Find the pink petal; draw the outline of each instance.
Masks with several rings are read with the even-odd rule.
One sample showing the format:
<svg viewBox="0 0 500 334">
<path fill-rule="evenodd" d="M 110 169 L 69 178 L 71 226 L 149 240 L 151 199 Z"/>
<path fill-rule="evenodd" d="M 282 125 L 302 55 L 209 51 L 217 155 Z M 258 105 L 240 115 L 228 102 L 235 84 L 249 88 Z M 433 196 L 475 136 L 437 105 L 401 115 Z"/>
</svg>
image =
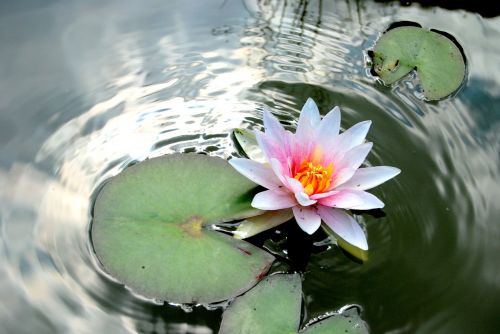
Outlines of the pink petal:
<svg viewBox="0 0 500 334">
<path fill-rule="evenodd" d="M 303 186 L 299 181 L 295 179 L 290 177 L 290 171 L 288 166 L 284 166 L 276 159 L 272 158 L 270 162 L 271 162 L 271 166 L 274 173 L 288 190 L 293 193 L 304 192 Z M 282 169 L 287 168 L 286 172 Z"/>
<path fill-rule="evenodd" d="M 280 181 L 278 179 L 272 170 L 272 169 L 262 164 L 249 159 L 234 158 L 228 161 L 237 171 L 252 181 L 266 188 L 271 189 L 276 188 L 281 185 Z"/>
<path fill-rule="evenodd" d="M 278 142 L 280 142 L 283 138 L 285 131 L 284 127 L 282 126 L 277 118 L 271 114 L 271 113 L 265 106 L 264 110 L 263 117 L 265 132 L 269 137 Z"/>
<path fill-rule="evenodd" d="M 337 162 L 337 173 L 334 172 L 333 181 L 334 187 L 337 187 L 351 178 L 359 167 L 365 160 L 373 145 L 372 143 L 364 143 L 366 144 L 359 145 L 346 152 L 344 156 L 341 160 Z M 335 169 L 335 162 L 334 167 Z"/>
<path fill-rule="evenodd" d="M 319 228 L 321 223 L 321 219 L 317 212 L 315 207 L 304 207 L 296 206 L 292 208 L 296 220 L 300 228 L 307 233 L 312 234 Z"/>
<path fill-rule="evenodd" d="M 354 147 L 362 144 L 365 139 L 370 127 L 373 122 L 369 121 L 363 121 L 356 124 L 342 133 L 339 137 L 338 145 L 342 148 L 346 151 Z"/>
<path fill-rule="evenodd" d="M 288 208 L 298 205 L 293 195 L 289 193 L 276 190 L 267 190 L 256 194 L 253 199 L 251 205 L 255 208 L 263 210 L 276 210 Z"/>
<path fill-rule="evenodd" d="M 304 207 L 312 205 L 316 203 L 318 201 L 310 199 L 310 197 L 304 192 L 298 192 L 294 194 L 297 201 L 300 205 Z"/>
<path fill-rule="evenodd" d="M 387 166 L 379 166 L 373 167 L 361 168 L 357 169 L 353 176 L 346 182 L 341 185 L 340 188 L 352 188 L 360 190 L 367 190 L 377 186 L 396 176 L 401 172 L 398 168 Z"/>
<path fill-rule="evenodd" d="M 308 98 L 306 102 L 302 108 L 299 118 L 299 123 L 297 128 L 306 121 L 315 128 L 320 122 L 321 118 L 318 107 L 312 98 Z"/>
<path fill-rule="evenodd" d="M 379 208 L 383 208 L 385 204 L 375 196 L 362 190 L 344 189 L 335 194 L 328 197 L 322 198 L 318 200 L 318 203 L 325 206 L 345 209 L 362 210 L 367 210 Z"/>
<path fill-rule="evenodd" d="M 287 184 L 289 189 L 294 193 L 304 192 L 304 190 L 303 186 L 299 181 L 295 179 L 290 177 L 286 177 L 285 184 Z"/>
<path fill-rule="evenodd" d="M 348 180 L 352 178 L 357 169 L 353 168 L 343 168 L 334 173 L 334 180 L 333 185 L 335 189 L 337 189 Z"/>
<path fill-rule="evenodd" d="M 320 123 L 321 119 L 318 108 L 315 103 L 311 98 L 308 98 L 302 109 L 300 114 L 298 123 L 296 133 L 297 142 L 302 146 L 302 156 L 309 148 L 309 143 L 314 139 L 315 131 L 315 127 Z"/>
<path fill-rule="evenodd" d="M 321 143 L 326 143 L 330 141 L 338 135 L 340 127 L 340 120 L 341 118 L 340 113 L 340 109 L 337 107 L 335 107 L 322 119 L 317 130 L 316 137 L 316 142 L 321 145 Z"/>
<path fill-rule="evenodd" d="M 330 229 L 345 241 L 358 248 L 364 250 L 368 250 L 368 246 L 365 234 L 354 218 L 342 210 L 340 210 L 319 206 L 318 209 L 318 213 Z"/>
<path fill-rule="evenodd" d="M 283 131 L 280 138 L 275 138 L 271 137 L 268 133 L 264 133 L 257 131 L 254 132 L 258 144 L 267 160 L 269 162 L 273 158 L 277 159 L 284 167 L 288 167 L 288 162 L 293 155 L 292 151 L 295 146 L 294 141 L 294 136 L 291 132 L 287 131 Z M 284 168 L 283 172 L 284 172 L 289 168 Z"/>
<path fill-rule="evenodd" d="M 281 160 L 286 159 L 285 153 L 282 149 L 283 145 L 274 141 L 266 134 L 259 131 L 254 131 L 255 136 L 258 144 L 265 156 L 269 162 L 271 158 L 275 158 Z"/>
<path fill-rule="evenodd" d="M 314 194 L 309 197 L 312 199 L 317 200 L 323 198 L 328 197 L 335 194 L 339 192 L 338 190 L 332 190 L 334 191 L 330 191 L 322 193 Z"/>
<path fill-rule="evenodd" d="M 346 152 L 359 145 L 363 143 L 364 140 L 371 125 L 371 121 L 364 121 L 356 124 L 339 135 L 330 137 L 330 139 L 325 139 L 325 150 L 329 151 L 334 152 L 335 159 L 340 159 Z"/>
<path fill-rule="evenodd" d="M 314 144 L 311 139 L 312 135 L 309 139 L 305 139 L 305 141 L 300 142 L 297 137 L 293 137 L 293 142 L 290 148 L 290 154 L 288 160 L 290 167 L 290 172 L 291 170 L 290 176 L 293 176 L 295 173 L 297 168 L 299 167 L 303 160 L 309 157 L 309 153 L 311 150 Z"/>
<path fill-rule="evenodd" d="M 280 161 L 274 158 L 271 158 L 270 161 L 271 167 L 273 172 L 283 185 L 287 186 L 286 178 L 286 174 L 285 176 L 284 173 L 283 167 Z"/>
<path fill-rule="evenodd" d="M 350 167 L 356 169 L 363 163 L 373 146 L 373 143 L 369 142 L 364 144 L 359 145 L 347 151 L 345 155 L 339 164 L 345 167 Z"/>
<path fill-rule="evenodd" d="M 260 147 L 264 154 L 267 160 L 269 161 L 269 157 L 270 153 L 273 149 L 262 131 L 254 130 L 253 132 L 255 136 L 258 146 Z"/>
</svg>

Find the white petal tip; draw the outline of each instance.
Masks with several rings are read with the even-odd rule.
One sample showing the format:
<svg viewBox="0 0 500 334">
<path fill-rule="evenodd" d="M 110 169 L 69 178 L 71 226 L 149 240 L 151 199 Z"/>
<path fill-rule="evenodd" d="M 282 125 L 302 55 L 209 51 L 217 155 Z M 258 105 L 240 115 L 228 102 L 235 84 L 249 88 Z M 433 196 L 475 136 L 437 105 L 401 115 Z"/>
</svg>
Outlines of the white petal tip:
<svg viewBox="0 0 500 334">
<path fill-rule="evenodd" d="M 263 109 L 264 121 L 267 118 L 274 117 L 274 116 L 270 110 L 271 109 L 266 108 L 268 107 L 266 105 Z"/>
<path fill-rule="evenodd" d="M 251 203 L 251 206 L 256 209 L 261 210 L 267 211 L 270 210 L 268 206 L 264 203 L 258 199 L 256 199 L 255 196 Z"/>
<path fill-rule="evenodd" d="M 373 205 L 371 209 L 364 209 L 367 210 L 376 209 L 380 209 L 384 208 L 385 205 L 386 204 L 374 196 L 376 199 L 377 200 L 373 202 Z"/>
<path fill-rule="evenodd" d="M 385 168 L 386 170 L 386 179 L 384 182 L 388 180 L 393 178 L 401 173 L 401 170 L 398 168 L 390 166 L 380 166 L 381 168 Z"/>
<path fill-rule="evenodd" d="M 311 103 L 315 105 L 316 105 L 315 101 L 310 97 L 308 97 L 306 101 L 306 104 Z"/>
<path fill-rule="evenodd" d="M 299 224 L 299 228 L 300 226 L 302 230 L 303 231 L 310 235 L 314 234 L 317 230 L 318 229 L 314 230 L 310 229 L 309 230 L 303 229 Z"/>
<path fill-rule="evenodd" d="M 232 167 L 238 170 L 238 169 L 241 165 L 246 163 L 247 162 L 245 161 L 250 159 L 240 158 L 231 158 L 228 162 Z"/>
<path fill-rule="evenodd" d="M 359 236 L 355 239 L 350 240 L 349 242 L 345 240 L 342 240 L 346 243 L 363 251 L 368 251 L 369 248 L 367 242 L 366 236 L 363 233 L 363 236 Z"/>
<path fill-rule="evenodd" d="M 314 208 L 297 206 L 292 208 L 295 219 L 300 228 L 305 232 L 310 235 L 317 231 L 317 230 L 321 225 L 321 219 L 320 217 Z"/>
<path fill-rule="evenodd" d="M 234 231 L 233 233 L 233 237 L 237 239 L 245 239 L 247 237 L 247 233 L 245 232 Z"/>
<path fill-rule="evenodd" d="M 373 196 L 374 204 L 374 209 L 380 209 L 384 208 L 385 204 L 383 201 L 382 201 L 377 197 L 373 195 L 371 196 Z"/>
<path fill-rule="evenodd" d="M 309 198 L 309 197 L 306 193 L 302 192 L 297 192 L 299 193 L 295 193 L 295 197 L 299 204 L 302 206 L 306 207 L 314 204 L 317 203 L 317 200 L 313 200 Z"/>
</svg>

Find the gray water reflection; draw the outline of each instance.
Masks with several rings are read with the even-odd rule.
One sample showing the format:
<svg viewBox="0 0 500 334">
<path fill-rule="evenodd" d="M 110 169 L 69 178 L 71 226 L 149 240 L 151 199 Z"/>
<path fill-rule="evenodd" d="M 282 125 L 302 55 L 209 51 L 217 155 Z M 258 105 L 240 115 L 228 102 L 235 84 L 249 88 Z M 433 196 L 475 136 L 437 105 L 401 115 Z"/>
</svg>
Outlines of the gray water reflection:
<svg viewBox="0 0 500 334">
<path fill-rule="evenodd" d="M 202 152 L 226 158 L 237 153 L 229 134 L 234 127 L 260 128 L 261 108 L 267 104 L 286 126 L 294 128 L 300 108 L 307 97 L 314 97 L 324 113 L 336 104 L 342 107 L 344 128 L 364 119 L 374 120 L 368 138 L 376 143 L 368 163 L 399 166 L 404 174 L 375 191 L 387 204 L 383 215 L 358 214 L 358 218 L 367 224 L 371 249 L 370 260 L 363 265 L 352 262 L 335 247 L 312 254 L 304 276 L 307 319 L 355 302 L 363 306 L 365 317 L 374 333 L 493 332 L 500 324 L 496 313 L 500 307 L 499 228 L 500 116 L 497 111 L 500 88 L 498 60 L 500 19 L 484 19 L 468 12 L 349 1 L 212 1 L 194 5 L 179 1 L 54 1 L 41 3 L 27 0 L 0 5 L 0 144 L 0 261 L 0 333 L 120 333 L 124 332 L 217 333 L 222 310 L 210 311 L 198 306 L 189 314 L 179 308 L 144 300 L 108 277 L 98 266 L 87 239 L 93 195 L 100 184 L 132 163 L 171 152 Z M 369 74 L 364 50 L 372 46 L 379 35 L 392 21 L 410 20 L 453 34 L 464 47 L 470 67 L 468 81 L 455 98 L 432 104 L 421 102 L 416 78 L 404 80 L 391 89 L 381 86 Z"/>
</svg>

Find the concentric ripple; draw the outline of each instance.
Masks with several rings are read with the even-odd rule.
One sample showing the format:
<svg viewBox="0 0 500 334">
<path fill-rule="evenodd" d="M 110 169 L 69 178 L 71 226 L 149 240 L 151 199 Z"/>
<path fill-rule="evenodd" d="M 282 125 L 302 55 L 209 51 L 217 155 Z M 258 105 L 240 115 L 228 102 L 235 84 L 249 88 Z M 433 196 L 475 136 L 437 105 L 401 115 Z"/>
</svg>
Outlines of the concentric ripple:
<svg viewBox="0 0 500 334">
<path fill-rule="evenodd" d="M 495 109 L 500 99 L 500 68 L 487 65 L 500 54 L 500 45 L 492 42 L 500 32 L 500 20 L 483 18 L 466 12 L 351 1 L 228 1 L 196 3 L 152 0 L 131 3 L 109 0 L 101 1 L 36 2 L 0 7 L 0 44 L 0 85 L 4 96 L 0 101 L 0 218 L 0 333 L 217 333 L 224 304 L 188 309 L 141 298 L 102 271 L 92 252 L 88 234 L 94 197 L 105 180 L 132 164 L 151 157 L 177 152 L 197 152 L 227 158 L 238 154 L 231 137 L 232 129 L 239 127 L 261 129 L 261 109 L 267 105 L 290 130 L 295 127 L 301 107 L 308 96 L 316 99 L 323 115 L 337 104 L 341 107 L 343 129 L 368 118 L 374 122 L 367 138 L 375 144 L 367 164 L 398 166 L 403 172 L 399 177 L 373 190 L 386 204 L 383 211 L 354 213 L 369 234 L 370 260 L 361 266 L 344 255 L 337 247 L 324 241 L 321 233 L 308 240 L 287 225 L 263 244 L 303 271 L 307 320 L 349 304 L 359 304 L 373 333 L 494 332 L 500 324 L 498 317 L 500 294 L 498 261 L 500 228 L 497 223 L 500 212 L 500 115 Z M 418 80 L 410 77 L 390 88 L 381 86 L 369 73 L 366 51 L 391 22 L 415 20 L 424 26 L 450 32 L 464 47 L 469 64 L 469 79 L 455 97 L 436 103 L 424 103 L 418 91 Z"/>
</svg>

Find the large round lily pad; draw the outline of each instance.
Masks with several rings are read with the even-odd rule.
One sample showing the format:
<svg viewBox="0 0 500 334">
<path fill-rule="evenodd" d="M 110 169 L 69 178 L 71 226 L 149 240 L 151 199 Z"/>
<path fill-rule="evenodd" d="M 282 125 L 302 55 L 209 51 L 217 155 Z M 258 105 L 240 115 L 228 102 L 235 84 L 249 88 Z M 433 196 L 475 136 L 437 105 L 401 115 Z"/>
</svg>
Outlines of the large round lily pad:
<svg viewBox="0 0 500 334">
<path fill-rule="evenodd" d="M 289 275 L 278 274 L 267 277 L 254 288 L 235 300 L 224 313 L 220 329 L 219 334 L 257 334 L 280 333 L 286 334 L 297 333 L 299 327 L 302 295 L 301 280 L 298 274 Z"/>
<path fill-rule="evenodd" d="M 425 98 L 429 100 L 439 100 L 449 95 L 459 88 L 464 79 L 466 72 L 464 59 L 460 50 L 454 42 L 442 34 L 418 27 L 409 26 L 392 29 L 384 33 L 376 43 L 373 52 L 373 69 L 385 84 L 390 85 L 403 77 L 415 69 L 419 78 Z"/>
<path fill-rule="evenodd" d="M 105 185 L 97 197 L 91 233 L 94 249 L 99 260 L 108 272 L 122 282 L 144 296 L 176 303 L 208 303 L 229 299 L 246 291 L 264 276 L 274 259 L 272 255 L 248 243 L 209 229 L 210 224 L 251 216 L 257 214 L 250 204 L 254 194 L 254 184 L 238 173 L 224 159 L 193 154 L 176 154 L 148 160 L 128 168 Z"/>
</svg>

